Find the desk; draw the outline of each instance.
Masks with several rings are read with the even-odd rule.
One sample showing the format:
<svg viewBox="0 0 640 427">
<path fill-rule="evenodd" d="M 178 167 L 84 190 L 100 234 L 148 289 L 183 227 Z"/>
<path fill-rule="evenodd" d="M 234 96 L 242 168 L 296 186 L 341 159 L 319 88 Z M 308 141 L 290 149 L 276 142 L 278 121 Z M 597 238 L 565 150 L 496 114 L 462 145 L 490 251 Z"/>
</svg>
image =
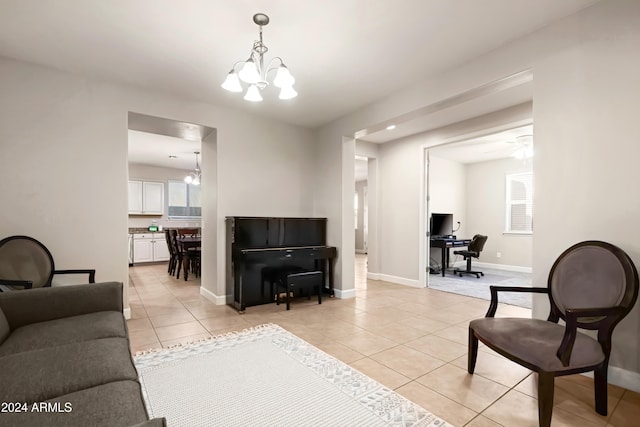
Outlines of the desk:
<svg viewBox="0 0 640 427">
<path fill-rule="evenodd" d="M 442 275 L 444 278 L 446 268 L 448 268 L 449 260 L 449 252 L 450 248 L 466 247 L 470 244 L 471 240 L 469 239 L 438 238 L 437 238 L 430 238 L 430 247 L 435 248 L 440 248 L 442 251 L 442 259 L 441 263 L 442 269 Z"/>
<path fill-rule="evenodd" d="M 181 246 L 183 255 L 182 259 L 183 265 L 183 272 L 184 280 L 186 281 L 188 277 L 189 257 L 188 249 L 195 248 L 199 248 L 201 245 L 201 237 L 178 237 L 176 240 L 179 246 Z"/>
</svg>

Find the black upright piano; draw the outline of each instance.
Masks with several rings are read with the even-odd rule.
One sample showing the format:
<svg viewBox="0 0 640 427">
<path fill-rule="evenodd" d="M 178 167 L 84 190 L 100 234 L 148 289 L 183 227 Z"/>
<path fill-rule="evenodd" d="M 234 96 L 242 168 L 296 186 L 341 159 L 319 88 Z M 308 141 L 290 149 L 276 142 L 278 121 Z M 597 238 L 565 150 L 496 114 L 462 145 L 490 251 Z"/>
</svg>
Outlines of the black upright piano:
<svg viewBox="0 0 640 427">
<path fill-rule="evenodd" d="M 268 279 L 280 271 L 323 271 L 324 292 L 333 296 L 333 266 L 337 253 L 336 247 L 326 245 L 327 218 L 250 217 L 226 217 L 226 258 L 227 294 L 233 294 L 233 306 L 242 313 L 247 307 L 274 302 L 274 297 Z"/>
</svg>

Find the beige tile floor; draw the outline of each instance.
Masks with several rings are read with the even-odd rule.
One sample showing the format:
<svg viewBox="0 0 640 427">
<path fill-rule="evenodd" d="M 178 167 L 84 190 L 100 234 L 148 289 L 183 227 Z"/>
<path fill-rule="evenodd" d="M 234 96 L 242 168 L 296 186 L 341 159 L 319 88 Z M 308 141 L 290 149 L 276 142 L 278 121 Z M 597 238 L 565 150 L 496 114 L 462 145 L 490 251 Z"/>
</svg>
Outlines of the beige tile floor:
<svg viewBox="0 0 640 427">
<path fill-rule="evenodd" d="M 456 426 L 482 427 L 499 426 L 514 427 L 537 426 L 537 406 L 534 374 L 485 348 L 480 348 L 475 375 L 466 373 L 467 325 L 470 319 L 483 316 L 487 308 L 487 301 L 428 289 L 419 289 L 366 279 L 366 257 L 358 255 L 356 269 L 356 298 L 345 300 L 325 298 L 322 304 L 304 299 L 295 301 L 290 311 L 286 311 L 285 306 L 272 304 L 248 308 L 242 316 L 229 306 L 217 306 L 199 295 L 200 279 L 177 280 L 166 273 L 166 264 L 130 267 L 130 302 L 132 317 L 128 322 L 132 351 L 164 347 L 265 323 L 275 323 L 355 368 Z M 608 417 L 600 416 L 593 410 L 593 387 L 591 378 L 575 375 L 557 379 L 552 426 L 602 426 L 619 427 L 640 425 L 640 394 L 610 385 Z M 530 316 L 529 310 L 504 304 L 498 311 L 498 315 Z"/>
</svg>

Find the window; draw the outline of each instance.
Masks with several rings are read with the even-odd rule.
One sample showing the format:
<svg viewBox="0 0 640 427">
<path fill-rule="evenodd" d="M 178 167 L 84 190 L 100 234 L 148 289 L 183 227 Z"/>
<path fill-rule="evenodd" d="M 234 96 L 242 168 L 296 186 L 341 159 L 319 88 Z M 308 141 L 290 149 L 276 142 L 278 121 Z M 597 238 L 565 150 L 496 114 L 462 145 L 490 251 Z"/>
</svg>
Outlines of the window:
<svg viewBox="0 0 640 427">
<path fill-rule="evenodd" d="M 517 173 L 506 175 L 506 233 L 517 233 L 528 234 L 532 233 L 532 210 L 533 204 L 532 200 L 533 188 L 533 176 L 531 172 Z"/>
<path fill-rule="evenodd" d="M 170 219 L 192 219 L 201 217 L 201 186 L 191 185 L 181 181 L 169 181 L 168 190 L 168 215 Z"/>
</svg>

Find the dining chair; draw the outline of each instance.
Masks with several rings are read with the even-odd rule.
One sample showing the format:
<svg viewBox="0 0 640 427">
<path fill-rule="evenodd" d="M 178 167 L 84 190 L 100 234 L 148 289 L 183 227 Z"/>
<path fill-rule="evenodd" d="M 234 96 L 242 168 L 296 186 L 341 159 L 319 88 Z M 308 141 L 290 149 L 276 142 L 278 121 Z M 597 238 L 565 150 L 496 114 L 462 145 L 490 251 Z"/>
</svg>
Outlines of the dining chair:
<svg viewBox="0 0 640 427">
<path fill-rule="evenodd" d="M 178 230 L 178 234 L 180 238 L 189 237 L 195 237 L 200 236 L 200 229 L 198 228 L 179 228 Z"/>
<path fill-rule="evenodd" d="M 473 320 L 469 325 L 468 372 L 473 375 L 476 363 L 479 341 L 505 357 L 537 373 L 538 406 L 539 426 L 548 427 L 551 422 L 554 399 L 554 377 L 594 371 L 595 411 L 602 415 L 607 415 L 607 375 L 614 328 L 631 310 L 637 300 L 639 282 L 637 270 L 631 259 L 622 249 L 603 241 L 585 241 L 571 246 L 560 255 L 551 268 L 546 287 L 523 287 L 491 286 L 491 302 L 485 318 Z M 550 312 L 547 320 L 523 318 L 495 318 L 498 305 L 498 292 L 530 292 L 547 294 L 550 302 Z M 578 329 L 597 331 L 597 339 L 578 330 Z M 560 319 L 564 321 L 564 325 L 558 324 Z"/>
<path fill-rule="evenodd" d="M 174 268 L 172 269 L 171 274 L 176 276 L 178 279 L 182 268 L 184 255 L 182 249 L 177 240 L 178 238 L 178 229 L 170 229 L 169 231 L 170 247 L 173 252 L 174 264 Z"/>
</svg>

